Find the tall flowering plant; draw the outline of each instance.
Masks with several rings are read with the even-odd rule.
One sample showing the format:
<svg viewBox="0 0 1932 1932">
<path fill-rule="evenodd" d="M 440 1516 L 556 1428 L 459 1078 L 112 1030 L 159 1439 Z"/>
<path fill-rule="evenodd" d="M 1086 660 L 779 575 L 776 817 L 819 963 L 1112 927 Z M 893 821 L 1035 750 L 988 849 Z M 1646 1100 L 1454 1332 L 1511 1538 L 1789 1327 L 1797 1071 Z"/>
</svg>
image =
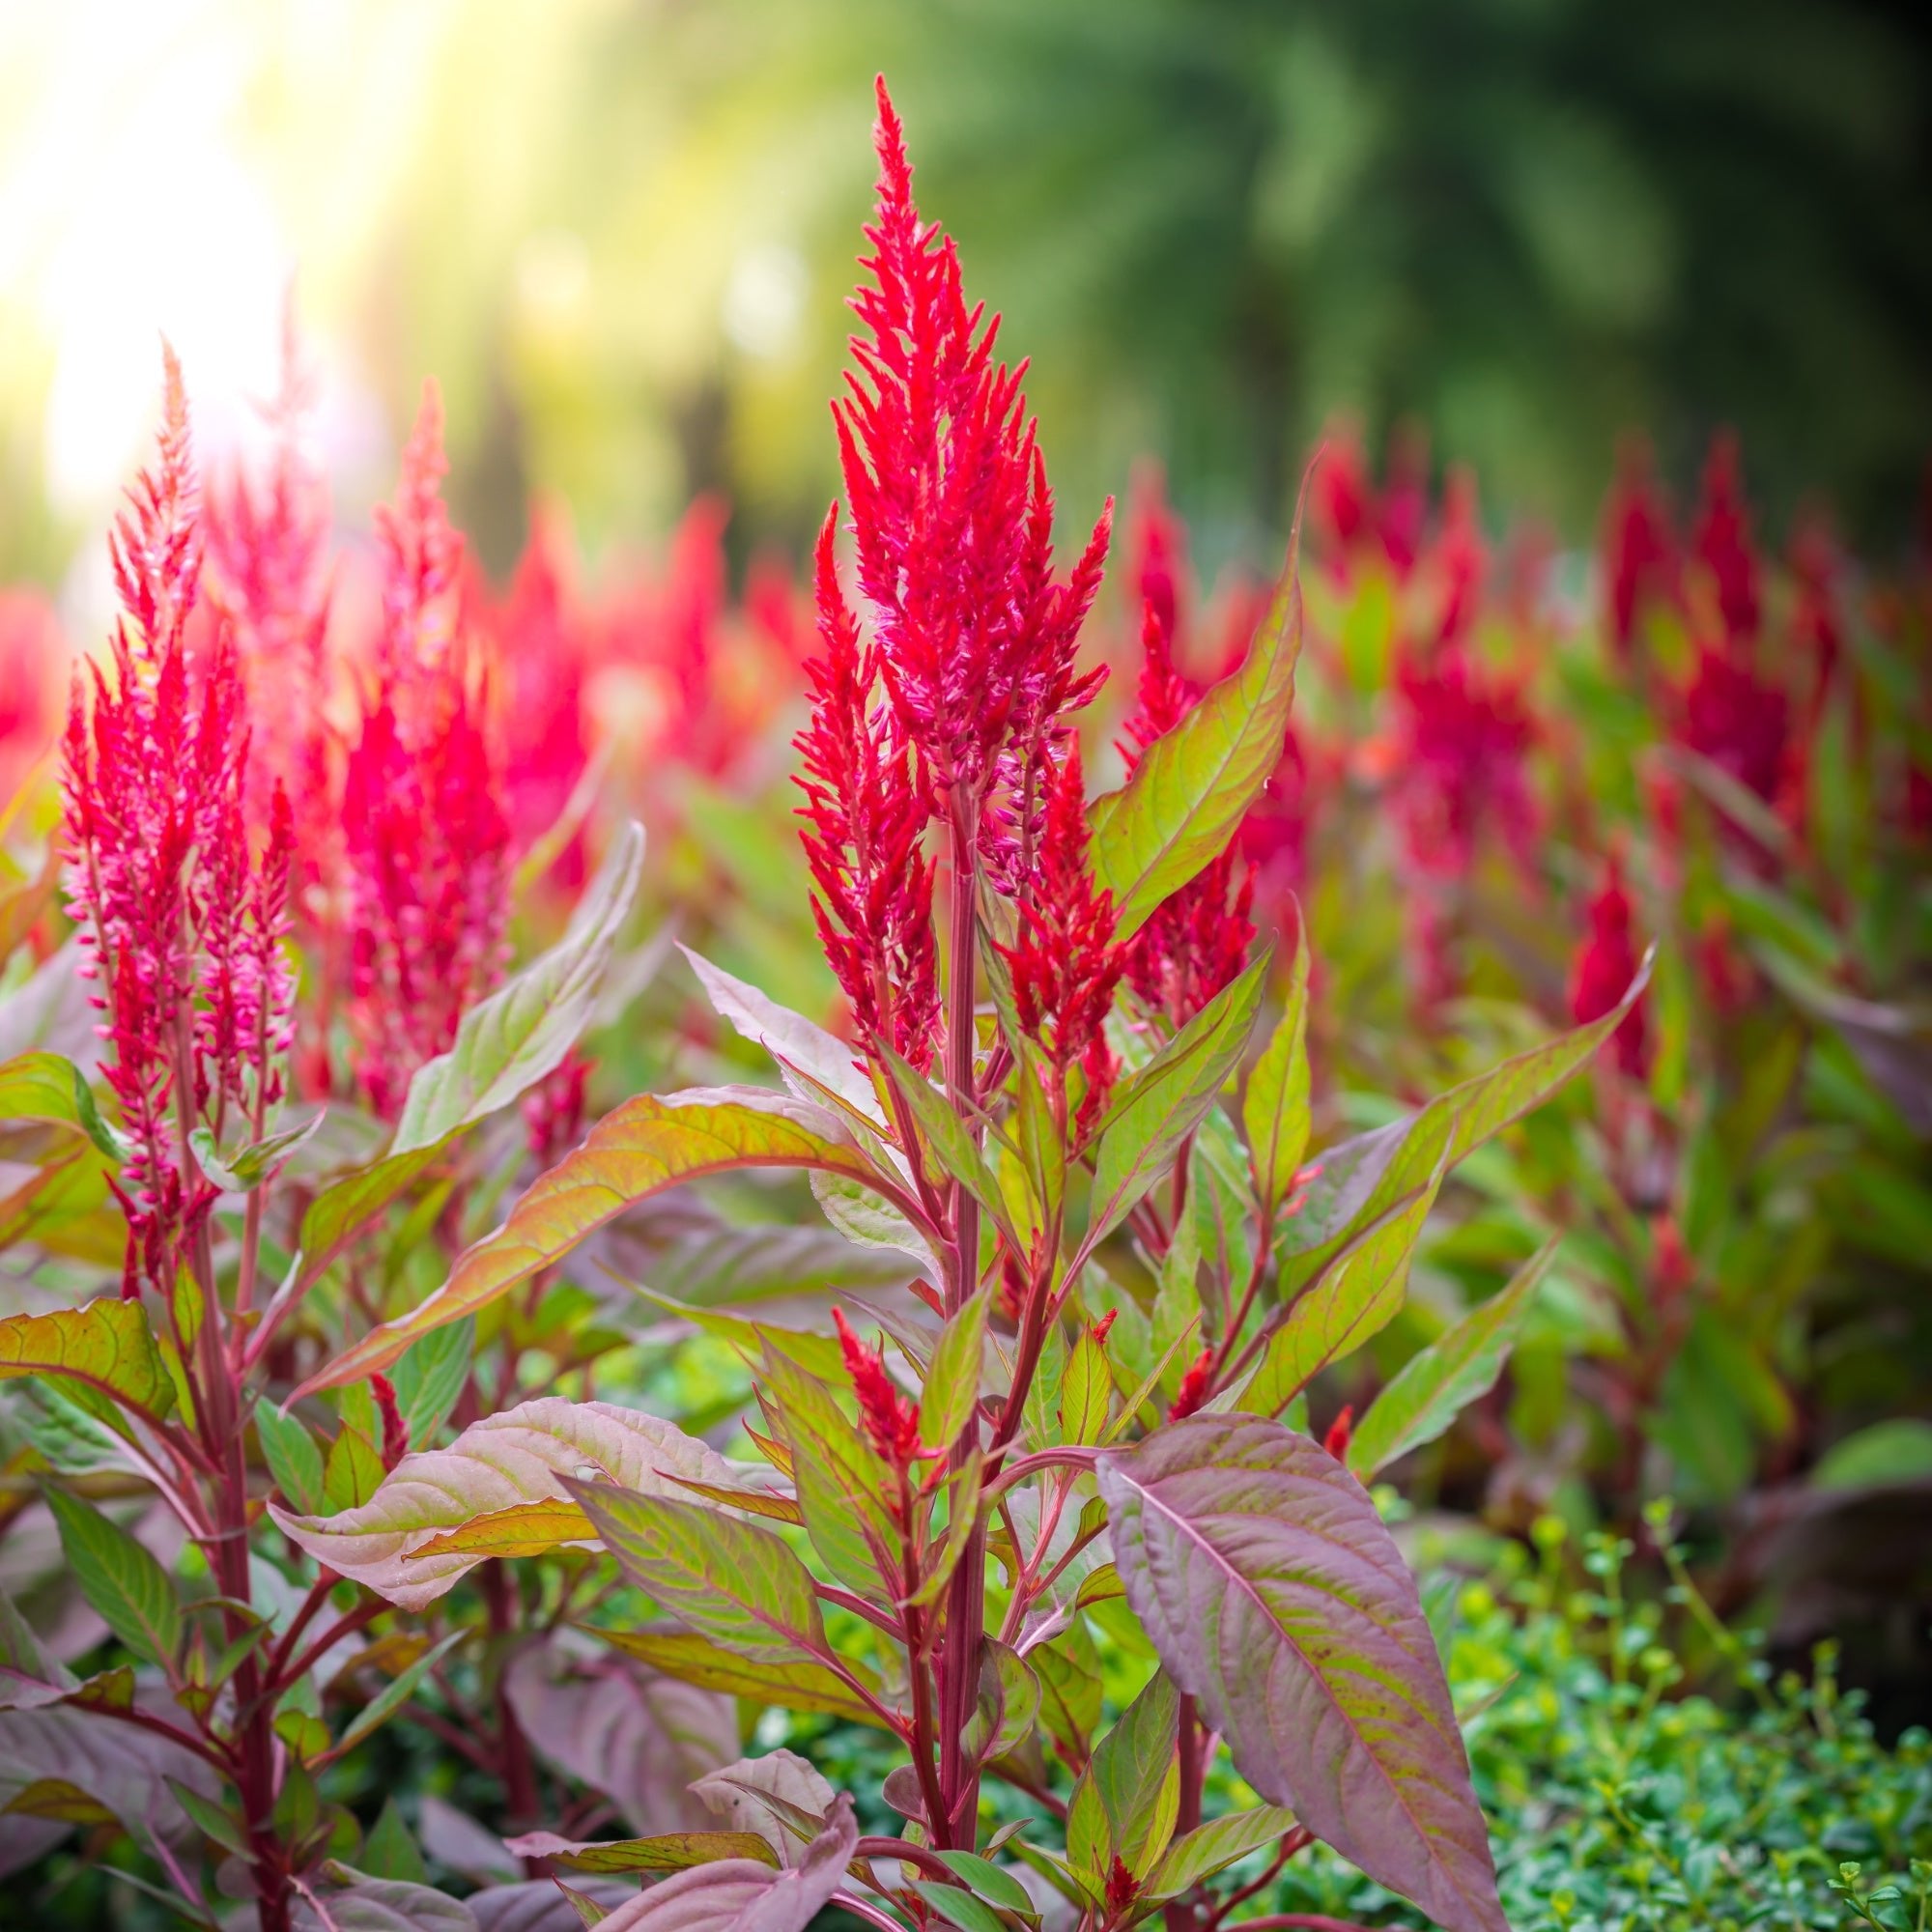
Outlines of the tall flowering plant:
<svg viewBox="0 0 1932 1932">
<path fill-rule="evenodd" d="M 755 1460 L 730 1460 L 664 1421 L 605 1404 L 563 1405 L 540 1420 L 557 1449 L 509 1463 L 502 1433 L 538 1427 L 527 1408 L 476 1424 L 431 1463 L 406 1458 L 362 1510 L 283 1521 L 304 1548 L 398 1603 L 428 1605 L 481 1562 L 601 1546 L 637 1594 L 588 1626 L 618 1655 L 687 1685 L 877 1727 L 899 1752 L 878 1797 L 902 1820 L 895 1833 L 862 1834 L 852 1799 L 784 1749 L 749 1758 L 692 1786 L 733 1828 L 602 1840 L 535 1833 L 513 1847 L 559 1875 L 671 1872 L 610 1910 L 612 1927 L 749 1923 L 799 1932 L 829 1903 L 878 1926 L 1034 1922 L 1051 1894 L 1085 1926 L 1218 1927 L 1255 1891 L 1218 1875 L 1259 1850 L 1271 1873 L 1319 1836 L 1456 1932 L 1501 1928 L 1486 1833 L 1417 1589 L 1362 1485 L 1493 1380 L 1537 1267 L 1426 1356 L 1361 1417 L 1308 1434 L 1308 1385 L 1398 1312 L 1415 1239 L 1447 1168 L 1578 1068 L 1623 1021 L 1633 988 L 1585 1028 L 1550 1039 L 1302 1171 L 1310 1125 L 1305 946 L 1288 973 L 1288 1005 L 1250 1065 L 1268 976 L 1222 855 L 1283 757 L 1301 612 L 1293 556 L 1247 656 L 1207 692 L 1168 690 L 1156 640 L 1127 783 L 1090 799 L 1075 726 L 1098 681 L 1076 649 L 1102 565 L 1106 517 L 1065 577 L 1052 564 L 1053 504 L 1018 374 L 994 359 L 994 326 L 966 301 L 953 245 L 916 211 L 900 125 L 879 90 L 879 192 L 847 397 L 836 408 L 860 599 L 839 579 L 835 511 L 819 540 L 811 718 L 798 743 L 817 923 L 852 1025 L 840 1039 L 693 954 L 692 966 L 722 1015 L 773 1057 L 783 1088 L 708 1087 L 624 1101 L 530 1188 L 421 1305 L 374 1328 L 308 1379 L 305 1391 L 350 1387 L 579 1260 L 580 1246 L 666 1189 L 748 1167 L 803 1169 L 833 1226 L 902 1264 L 905 1294 L 838 1311 L 834 1335 L 712 1313 L 753 1367 Z M 1107 1723 L 1093 1622 L 1103 1615 L 1135 1662 L 1139 1694 Z M 1208 1816 L 1213 1767 L 1225 1754 L 1259 1802 Z"/>
<path fill-rule="evenodd" d="M 64 744 L 61 833 L 67 901 L 100 1046 L 74 1059 L 40 1046 L 0 1063 L 0 1150 L 10 1166 L 0 1236 L 34 1298 L 0 1319 L 0 1381 L 31 1380 L 9 1424 L 23 1426 L 73 1583 L 130 1660 L 77 1680 L 0 1595 L 0 1718 L 13 1816 L 50 1833 L 106 1824 L 130 1834 L 176 1913 L 213 1926 L 217 1897 L 249 1898 L 263 1932 L 354 1917 L 376 1894 L 335 1858 L 370 1849 L 329 1786 L 331 1769 L 401 1708 L 435 1692 L 431 1723 L 469 1715 L 443 1661 L 482 1633 L 457 1626 L 430 1644 L 344 1571 L 308 1557 L 263 1511 L 342 1511 L 364 1501 L 474 1393 L 485 1365 L 442 1343 L 328 1404 L 287 1407 L 291 1385 L 385 1280 L 406 1274 L 436 1219 L 461 1230 L 466 1198 L 505 1157 L 474 1147 L 469 1130 L 526 1098 L 538 1103 L 537 1146 L 582 1104 L 582 1067 L 572 1056 L 637 885 L 641 835 L 622 832 L 562 942 L 492 993 L 504 917 L 500 822 L 479 755 L 460 637 L 440 630 L 455 539 L 439 513 L 433 420 L 412 447 L 404 506 L 387 526 L 390 603 L 369 717 L 352 748 L 344 845 L 305 849 L 285 781 L 316 783 L 324 755 L 307 740 L 258 745 L 251 724 L 280 678 L 309 690 L 321 592 L 320 543 L 291 473 L 209 536 L 180 369 L 168 354 L 159 445 L 110 539 L 122 615 L 102 659 L 76 675 Z M 299 1008 L 294 929 L 315 945 L 346 851 L 359 1082 L 385 1118 L 294 1099 L 290 1067 Z M 514 1783 L 522 1738 L 506 1715 L 482 1762 Z M 156 1554 L 185 1539 L 199 1561 L 170 1565 Z M 60 951 L 36 980 L 73 974 L 72 952 Z M 519 1386 L 516 1333 L 497 1392 Z M 316 896 L 299 922 L 294 896 L 304 880 Z M 329 1698 L 355 1703 L 346 1722 L 330 1723 Z M 91 1279 L 106 1292 L 60 1306 Z"/>
</svg>

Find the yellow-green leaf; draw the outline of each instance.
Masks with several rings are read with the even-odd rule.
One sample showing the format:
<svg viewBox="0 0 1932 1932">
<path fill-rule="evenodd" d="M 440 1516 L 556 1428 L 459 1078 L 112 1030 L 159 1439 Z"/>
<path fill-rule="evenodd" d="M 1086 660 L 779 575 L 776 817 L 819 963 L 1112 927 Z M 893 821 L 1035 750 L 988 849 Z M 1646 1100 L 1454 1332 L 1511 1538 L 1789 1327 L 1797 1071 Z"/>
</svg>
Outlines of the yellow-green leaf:
<svg viewBox="0 0 1932 1932">
<path fill-rule="evenodd" d="M 1119 937 L 1131 935 L 1160 903 L 1220 855 L 1279 763 L 1293 702 L 1294 670 L 1302 638 L 1302 603 L 1298 576 L 1299 510 L 1284 569 L 1266 614 L 1241 665 L 1212 688 L 1177 725 L 1145 750 L 1126 786 L 1094 801 L 1091 809 L 1093 865 L 1097 881 L 1113 895 Z"/>
<path fill-rule="evenodd" d="M 359 1379 L 394 1361 L 421 1335 L 477 1311 L 570 1252 L 579 1242 L 638 1202 L 697 1177 L 748 1167 L 781 1166 L 825 1170 L 875 1187 L 879 1182 L 870 1164 L 832 1113 L 763 1089 L 695 1089 L 666 1097 L 642 1096 L 627 1101 L 604 1118 L 582 1145 L 527 1188 L 502 1226 L 460 1256 L 448 1280 L 412 1312 L 380 1325 L 304 1383 L 299 1395 Z"/>
<path fill-rule="evenodd" d="M 30 1376 L 63 1377 L 81 1381 L 155 1418 L 164 1417 L 173 1406 L 174 1390 L 140 1303 L 116 1299 L 99 1299 L 80 1309 L 52 1311 L 42 1315 L 18 1315 L 0 1320 L 0 1379 Z"/>
</svg>

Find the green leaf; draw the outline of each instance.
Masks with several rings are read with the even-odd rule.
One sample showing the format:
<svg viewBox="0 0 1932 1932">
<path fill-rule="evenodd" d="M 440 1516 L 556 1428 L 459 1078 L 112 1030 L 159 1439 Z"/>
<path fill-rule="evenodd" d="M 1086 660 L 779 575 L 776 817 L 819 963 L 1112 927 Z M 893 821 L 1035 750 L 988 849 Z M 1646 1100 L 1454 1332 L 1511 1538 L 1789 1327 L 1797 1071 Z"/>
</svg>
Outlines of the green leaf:
<svg viewBox="0 0 1932 1932">
<path fill-rule="evenodd" d="M 1523 1318 L 1560 1242 L 1552 1238 L 1499 1292 L 1476 1308 L 1443 1337 L 1412 1357 L 1379 1394 L 1354 1430 L 1347 1453 L 1348 1467 L 1364 1483 L 1400 1457 L 1442 1435 L 1463 1407 L 1492 1387 L 1520 1329 Z"/>
<path fill-rule="evenodd" d="M 196 1126 L 189 1134 L 190 1145 L 203 1173 L 214 1186 L 227 1193 L 244 1194 L 258 1188 L 278 1170 L 282 1162 L 316 1132 L 325 1120 L 325 1110 L 319 1109 L 305 1121 L 227 1152 L 218 1149 L 212 1132 L 206 1126 Z"/>
<path fill-rule="evenodd" d="M 1035 1918 L 1037 1910 L 1032 1897 L 1011 1874 L 975 1853 L 960 1851 L 943 1851 L 938 1854 L 943 1862 L 980 1897 L 1001 1910 L 1009 1911 L 1030 1918 Z"/>
<path fill-rule="evenodd" d="M 920 1414 L 920 1439 L 924 1446 L 943 1447 L 957 1441 L 973 1418 L 980 1394 L 989 1290 L 982 1290 L 967 1299 L 944 1326 L 928 1365 Z"/>
<path fill-rule="evenodd" d="M 504 1841 L 507 1851 L 520 1859 L 538 1859 L 571 1871 L 604 1875 L 647 1871 L 657 1872 L 688 1869 L 724 1859 L 751 1860 L 776 1867 L 780 1860 L 767 1840 L 753 1833 L 695 1831 L 620 1840 L 590 1842 L 572 1841 L 550 1832 L 536 1832 Z"/>
<path fill-rule="evenodd" d="M 1305 920 L 1298 920 L 1296 942 L 1284 1013 L 1250 1077 L 1243 1104 L 1243 1117 L 1257 1198 L 1264 1227 L 1271 1227 L 1277 1212 L 1290 1194 L 1307 1148 L 1311 1127 L 1310 1070 L 1306 1047 L 1307 1000 L 1310 960 Z"/>
<path fill-rule="evenodd" d="M 1096 1149 L 1088 1241 L 1090 1248 L 1127 1214 L 1170 1163 L 1177 1150 L 1207 1114 L 1245 1052 L 1256 1019 L 1272 953 L 1264 951 L 1239 977 L 1213 998 L 1161 1052 L 1130 1080 L 1108 1113 Z"/>
<path fill-rule="evenodd" d="M 591 1016 L 603 976 L 638 891 L 644 845 L 643 830 L 633 821 L 622 828 L 559 943 L 464 1014 L 452 1048 L 420 1067 L 410 1084 L 390 1152 L 401 1155 L 439 1145 L 451 1134 L 508 1105 L 560 1065 Z"/>
<path fill-rule="evenodd" d="M 206 1797 L 182 1781 L 171 1778 L 166 1781 L 171 1794 L 197 1829 L 216 1846 L 236 1857 L 245 1859 L 248 1855 L 248 1839 L 244 1825 L 222 1804 Z"/>
<path fill-rule="evenodd" d="M 437 1146 L 385 1156 L 349 1173 L 320 1192 L 304 1213 L 298 1240 L 303 1281 L 313 1281 L 323 1273 L 342 1248 L 394 1203 L 430 1165 L 441 1149 Z"/>
<path fill-rule="evenodd" d="M 592 1519 L 605 1545 L 622 1568 L 661 1607 L 698 1634 L 754 1662 L 786 1663 L 804 1655 L 824 1661 L 827 1644 L 812 1577 L 789 1547 L 771 1531 L 690 1504 L 565 1478 L 567 1486 Z"/>
<path fill-rule="evenodd" d="M 377 1821 L 365 1838 L 357 1867 L 373 1877 L 421 1886 L 429 1881 L 424 1859 L 404 1819 L 399 1805 L 393 1795 L 386 1799 Z"/>
<path fill-rule="evenodd" d="M 327 1499 L 323 1454 L 309 1431 L 298 1416 L 281 1414 L 269 1397 L 257 1401 L 254 1417 L 265 1461 L 279 1491 L 298 1511 L 310 1514 L 324 1509 Z"/>
<path fill-rule="evenodd" d="M 519 1506 L 541 1505 L 553 1514 L 543 1525 L 548 1548 L 562 1535 L 589 1536 L 571 1512 L 563 1479 L 595 1469 L 622 1488 L 677 1492 L 671 1477 L 681 1475 L 728 1487 L 741 1468 L 660 1417 L 609 1405 L 546 1396 L 473 1424 L 445 1448 L 411 1452 L 402 1459 L 364 1504 L 333 1516 L 295 1516 L 270 1505 L 274 1522 L 311 1556 L 404 1608 L 419 1611 L 444 1594 L 485 1556 L 528 1547 L 532 1524 L 510 1518 Z M 482 1536 L 473 1546 L 448 1543 L 429 1553 L 450 1532 L 494 1520 L 524 1539 L 510 1546 Z"/>
<path fill-rule="evenodd" d="M 478 1311 L 570 1252 L 579 1242 L 638 1203 L 696 1177 L 760 1166 L 822 1169 L 875 1187 L 880 1183 L 869 1162 L 832 1113 L 757 1088 L 694 1089 L 668 1097 L 634 1097 L 606 1116 L 582 1146 L 529 1186 L 501 1227 L 460 1256 L 448 1280 L 412 1312 L 380 1325 L 304 1383 L 296 1397 L 355 1380 L 391 1364 L 419 1337 Z"/>
<path fill-rule="evenodd" d="M 161 1667 L 172 1677 L 182 1635 L 182 1615 L 173 1583 L 158 1561 L 137 1540 L 90 1504 L 59 1488 L 48 1487 L 43 1492 L 57 1525 L 66 1561 L 86 1599 L 123 1643 L 144 1661 Z"/>
<path fill-rule="evenodd" d="M 440 1428 L 460 1395 L 469 1375 L 474 1348 L 475 1324 L 472 1317 L 435 1330 L 412 1346 L 396 1362 L 392 1380 L 411 1447 L 425 1447 Z"/>
<path fill-rule="evenodd" d="M 901 1534 L 887 1499 L 895 1491 L 895 1476 L 864 1432 L 837 1403 L 828 1387 L 778 1355 L 768 1345 L 759 1377 L 771 1397 L 779 1430 L 792 1455 L 791 1471 L 808 1536 L 837 1581 L 864 1595 L 875 1596 L 883 1584 L 895 1596 L 900 1588 Z"/>
<path fill-rule="evenodd" d="M 37 1049 L 0 1063 L 0 1159 L 12 1162 L 36 1162 L 83 1137 L 91 1141 L 101 1155 L 117 1167 L 126 1156 L 126 1145 L 103 1121 L 83 1075 L 73 1063 L 58 1053 Z"/>
<path fill-rule="evenodd" d="M 329 1761 L 339 1760 L 386 1722 L 409 1700 L 421 1681 L 453 1648 L 470 1634 L 460 1627 L 430 1647 L 394 1677 L 355 1718 L 326 1753 Z"/>
<path fill-rule="evenodd" d="M 152 1333 L 146 1312 L 138 1302 L 104 1297 L 79 1309 L 54 1311 L 42 1315 L 14 1315 L 0 1321 L 0 1379 L 39 1376 L 71 1378 L 158 1420 L 174 1406 L 175 1390 Z"/>
<path fill-rule="evenodd" d="M 1129 1605 L 1167 1669 L 1225 1740 L 1236 1769 L 1265 1803 L 1292 1807 L 1299 1822 L 1380 1884 L 1410 1898 L 1448 1932 L 1505 1932 L 1487 1834 L 1435 1639 L 1406 1563 L 1361 1485 L 1312 1441 L 1267 1420 L 1203 1414 L 1167 1426 L 1129 1449 L 1102 1454 L 1095 1474 L 1108 1509 L 1115 1560 Z"/>
<path fill-rule="evenodd" d="M 946 1095 L 887 1045 L 882 1050 L 895 1090 L 906 1103 L 925 1142 L 944 1171 L 965 1188 L 996 1221 L 1016 1251 L 1024 1252 L 1026 1245 L 1013 1227 L 1001 1189 L 973 1137 Z"/>
<path fill-rule="evenodd" d="M 1592 1024 L 1566 1032 L 1449 1091 L 1416 1112 L 1326 1151 L 1300 1211 L 1284 1223 L 1278 1240 L 1284 1287 L 1291 1290 L 1313 1276 L 1359 1231 L 1431 1184 L 1431 1179 L 1543 1102 L 1591 1059 L 1621 1022 L 1648 980 L 1652 954 L 1647 954 L 1636 978 L 1615 1009 Z"/>
<path fill-rule="evenodd" d="M 1295 1826 L 1294 1813 L 1283 1807 L 1266 1805 L 1219 1816 L 1174 1839 L 1161 1859 L 1149 1875 L 1138 1901 L 1143 1904 L 1177 1896 L 1254 1852 L 1275 1844 Z"/>
<path fill-rule="evenodd" d="M 1869 1426 L 1835 1443 L 1820 1460 L 1812 1474 L 1813 1487 L 1823 1490 L 1845 1490 L 1924 1480 L 1932 1475 L 1932 1423 L 1914 1417 L 1897 1417 Z"/>
<path fill-rule="evenodd" d="M 1406 1298 L 1410 1262 L 1444 1175 L 1440 1165 L 1423 1191 L 1362 1230 L 1332 1256 L 1325 1269 L 1295 1297 L 1269 1340 L 1254 1375 L 1238 1394 L 1236 1406 L 1258 1415 L 1277 1416 L 1322 1370 L 1351 1352 L 1394 1319 Z"/>
<path fill-rule="evenodd" d="M 781 1664 L 757 1662 L 732 1653 L 687 1630 L 592 1630 L 591 1634 L 668 1676 L 702 1689 L 716 1690 L 760 1704 L 842 1717 L 876 1726 L 882 1719 L 837 1673 L 820 1663 L 794 1656 Z M 846 1659 L 845 1667 L 871 1690 L 878 1689 L 863 1665 Z"/>
<path fill-rule="evenodd" d="M 939 1918 L 966 1932 L 1011 1932 L 997 1911 L 966 1889 L 927 1879 L 914 1879 L 912 1888 Z"/>
<path fill-rule="evenodd" d="M 1102 1666 L 1097 1648 L 1084 1619 L 1076 1616 L 1065 1633 L 1029 1650 L 1027 1657 L 1041 1690 L 1040 1718 L 1048 1732 L 1077 1759 L 1088 1754 L 1093 1732 L 1099 1723 L 1103 1709 Z"/>
<path fill-rule="evenodd" d="M 1088 1332 L 1082 1332 L 1068 1358 L 1062 1383 L 1061 1415 L 1065 1441 L 1072 1446 L 1098 1443 L 1105 1434 L 1114 1392 L 1113 1380 L 1104 1350 Z"/>
<path fill-rule="evenodd" d="M 362 1431 L 346 1422 L 338 1431 L 327 1451 L 324 1472 L 324 1495 L 332 1513 L 351 1511 L 371 1500 L 384 1481 L 385 1473 L 381 1456 Z"/>
<path fill-rule="evenodd" d="M 1179 1774 L 1177 1751 L 1179 1699 L 1174 1679 L 1158 1670 L 1110 1731 L 1099 1742 L 1070 1799 L 1067 1825 L 1067 1853 L 1075 1867 L 1102 1886 L 1117 1856 L 1137 1878 L 1144 1878 L 1168 1846 L 1178 1814 Z"/>
<path fill-rule="evenodd" d="M 1159 904 L 1221 854 L 1280 762 L 1293 701 L 1294 669 L 1302 637 L 1302 604 L 1298 576 L 1299 508 L 1285 565 L 1270 607 L 1241 665 L 1212 688 L 1176 726 L 1146 749 L 1125 787 L 1095 800 L 1090 810 L 1094 876 L 1113 895 L 1119 939 L 1130 936 Z"/>
</svg>

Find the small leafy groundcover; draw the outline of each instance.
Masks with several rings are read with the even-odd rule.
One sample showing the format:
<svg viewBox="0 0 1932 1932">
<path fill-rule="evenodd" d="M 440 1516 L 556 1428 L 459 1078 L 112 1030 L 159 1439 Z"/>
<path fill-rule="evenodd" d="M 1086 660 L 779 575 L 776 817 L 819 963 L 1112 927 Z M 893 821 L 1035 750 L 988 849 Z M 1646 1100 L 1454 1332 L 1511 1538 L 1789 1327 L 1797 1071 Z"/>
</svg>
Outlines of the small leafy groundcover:
<svg viewBox="0 0 1932 1932">
<path fill-rule="evenodd" d="M 1774 1682 L 1751 1662 L 1704 1691 L 1686 1692 L 1684 1646 L 1664 1641 L 1657 1606 L 1625 1605 L 1618 1576 L 1624 1546 L 1595 1538 L 1584 1561 L 1598 1574 L 1577 1589 L 1559 1522 L 1539 1524 L 1541 1562 L 1507 1545 L 1485 1581 L 1441 1580 L 1427 1593 L 1495 1852 L 1499 1893 L 1512 1932 L 1823 1932 L 1870 1923 L 1896 1932 L 1932 1923 L 1932 1735 L 1915 1726 L 1889 1747 L 1833 1674 L 1833 1647 L 1821 1646 L 1810 1681 L 1790 1673 Z M 1362 1928 L 1427 1928 L 1431 1920 L 1317 1846 L 1251 1903 L 1254 1916 L 1313 1915 Z M 872 1734 L 837 1722 L 789 1739 L 838 1781 L 864 1787 Z M 1232 1809 L 1255 1801 L 1232 1782 L 1214 1796 Z M 1128 1661 L 1105 1655 L 1110 1675 Z"/>
</svg>

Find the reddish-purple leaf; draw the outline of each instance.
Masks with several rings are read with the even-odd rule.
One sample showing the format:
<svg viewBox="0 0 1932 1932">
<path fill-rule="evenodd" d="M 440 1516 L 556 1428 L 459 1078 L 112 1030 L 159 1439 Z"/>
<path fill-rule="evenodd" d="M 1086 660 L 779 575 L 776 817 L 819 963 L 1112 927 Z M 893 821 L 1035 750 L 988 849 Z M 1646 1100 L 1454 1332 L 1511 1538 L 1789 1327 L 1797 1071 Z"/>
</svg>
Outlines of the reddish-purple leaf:
<svg viewBox="0 0 1932 1932">
<path fill-rule="evenodd" d="M 779 1870 L 753 1861 L 723 1860 L 670 1877 L 617 1909 L 602 1921 L 605 1932 L 803 1932 L 837 1890 L 859 1841 L 850 1798 L 838 1798 L 824 1831 L 793 1868 Z"/>
<path fill-rule="evenodd" d="M 1362 1487 L 1316 1444 L 1272 1421 L 1204 1414 L 1161 1430 L 1133 1448 L 1101 1456 L 1097 1480 L 1109 1507 L 1115 1561 L 1129 1603 L 1168 1669 L 1226 1738 L 1238 1770 L 1265 1800 L 1284 1806 L 1379 1883 L 1411 1898 L 1450 1932 L 1508 1932 L 1496 1896 L 1490 1847 L 1437 1652 L 1407 1568 Z"/>
</svg>

